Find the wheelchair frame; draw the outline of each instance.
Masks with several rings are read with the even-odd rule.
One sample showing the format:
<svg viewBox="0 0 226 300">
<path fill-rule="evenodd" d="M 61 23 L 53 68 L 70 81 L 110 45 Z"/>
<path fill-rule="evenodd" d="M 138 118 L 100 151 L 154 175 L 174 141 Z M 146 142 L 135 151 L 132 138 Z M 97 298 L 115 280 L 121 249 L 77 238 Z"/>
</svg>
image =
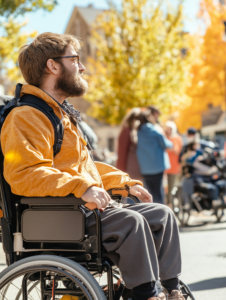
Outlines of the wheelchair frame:
<svg viewBox="0 0 226 300">
<path fill-rule="evenodd" d="M 189 207 L 184 208 L 184 201 L 182 195 L 182 189 L 181 185 L 177 185 L 179 186 L 175 186 L 171 192 L 172 196 L 173 212 L 174 210 L 175 215 L 179 221 L 182 227 L 183 226 L 189 226 L 188 224 L 191 214 L 193 208 L 194 210 L 194 208 L 199 212 L 203 211 L 202 207 L 197 199 L 198 198 L 202 200 L 201 196 L 205 196 L 201 193 L 197 192 L 195 192 L 192 196 L 188 196 L 189 203 Z M 215 207 L 210 208 L 207 210 L 212 210 L 214 216 L 215 214 L 216 218 L 217 223 L 220 223 L 222 218 L 224 215 L 224 210 L 226 209 L 226 205 L 221 205 L 217 207 Z M 220 200 L 221 198 L 223 202 L 223 193 L 220 194 Z M 195 193 L 199 196 L 198 197 L 194 197 Z"/>
<path fill-rule="evenodd" d="M 43 254 L 43 252 L 55 252 L 67 258 L 69 252 L 70 257 L 72 252 L 75 256 L 75 257 L 82 253 L 86 255 L 84 261 L 79 261 L 78 263 L 88 270 L 94 272 L 98 272 L 100 275 L 103 272 L 107 272 L 108 300 L 119 300 L 121 296 L 124 287 L 122 281 L 119 289 L 121 292 L 117 294 L 114 290 L 113 277 L 120 279 L 119 274 L 113 274 L 112 267 L 109 262 L 103 258 L 101 226 L 101 219 L 99 210 L 94 208 L 93 212 L 96 220 L 96 235 L 85 235 L 83 240 L 79 242 L 74 242 L 72 246 L 79 249 L 67 249 L 56 247 L 54 243 L 52 247 L 47 249 L 44 248 L 44 243 L 40 242 L 40 249 L 28 249 L 15 252 L 12 246 L 13 242 L 13 236 L 12 221 L 10 215 L 12 216 L 12 212 L 10 212 L 10 208 L 6 197 L 8 185 L 5 180 L 1 171 L 0 174 L 0 190 L 2 203 L 3 216 L 6 221 L 8 229 L 8 235 L 4 237 L 4 232 L 1 233 L 1 239 L 4 248 L 4 242 L 7 238 L 12 244 L 6 247 L 6 261 L 8 266 L 9 266 L 28 255 L 35 252 L 36 253 Z M 78 210 L 78 206 L 87 204 L 83 200 L 72 196 L 66 197 L 56 197 L 34 198 L 23 198 L 18 202 L 14 203 L 16 207 L 22 204 L 26 204 L 30 206 L 48 207 L 53 209 L 57 206 L 61 208 L 67 206 L 74 207 Z M 26 292 L 28 276 L 24 276 L 23 283 L 22 289 L 23 289 L 24 300 L 27 300 Z M 19 215 L 17 207 L 16 209 L 16 224 L 17 232 L 19 229 Z M 122 197 L 120 194 L 114 194 L 113 196 L 110 190 L 111 197 L 115 199 Z M 137 198 L 131 195 L 131 198 L 136 202 L 140 202 Z M 67 293 L 74 292 L 67 289 Z M 87 244 L 92 247 L 88 250 Z M 95 257 L 93 262 L 92 257 L 93 253 Z M 43 279 L 42 276 L 40 279 L 42 284 Z M 81 225 L 85 227 L 85 222 Z M 7 251 L 10 247 L 12 251 Z M 45 200 L 45 203 L 42 201 Z"/>
<path fill-rule="evenodd" d="M 103 256 L 101 228 L 101 219 L 99 210 L 94 208 L 93 212 L 96 220 L 96 235 L 85 235 L 83 240 L 78 242 L 73 243 L 73 248 L 59 248 L 54 242 L 51 248 L 46 249 L 43 243 L 40 242 L 40 248 L 30 249 L 20 249 L 21 251 L 16 253 L 12 244 L 14 229 L 13 231 L 12 217 L 13 213 L 12 211 L 11 203 L 8 204 L 7 193 L 9 193 L 9 187 L 3 176 L 2 170 L 0 170 L 0 190 L 2 202 L 3 218 L 5 219 L 8 230 L 8 236 L 4 236 L 5 233 L 1 236 L 4 249 L 4 242 L 7 238 L 12 243 L 5 248 L 7 265 L 9 266 L 25 257 L 30 256 L 34 253 L 41 255 L 52 251 L 57 257 L 62 256 L 76 262 L 90 272 L 94 272 L 91 276 L 95 274 L 106 272 L 107 274 L 107 300 L 120 300 L 125 287 L 123 280 L 120 283 L 116 292 L 114 289 L 113 278 L 120 279 L 120 272 L 114 269 L 110 262 Z M 83 205 L 86 203 L 81 199 L 71 196 L 67 197 L 24 198 L 14 204 L 18 205 L 26 205 L 38 207 L 44 207 L 48 206 L 50 213 L 52 208 L 58 206 L 63 207 L 68 205 L 69 207 L 78 209 L 78 205 Z M 42 300 L 47 299 L 45 295 L 49 295 L 50 291 L 45 287 L 43 273 L 38 267 L 34 267 L 32 270 L 40 273 L 41 292 Z M 27 293 L 28 280 L 31 272 L 23 277 L 22 290 L 23 300 L 28 300 Z M 191 300 L 195 300 L 188 286 L 180 280 L 181 288 L 186 294 Z M 122 197 L 121 193 L 114 190 L 113 194 L 111 190 L 109 193 L 113 199 L 120 201 Z M 18 209 L 15 205 L 16 217 L 16 224 L 14 224 L 15 231 L 19 230 L 19 214 Z M 131 198 L 136 204 L 141 201 L 134 196 L 130 195 L 127 197 Z M 73 290 L 69 289 L 65 290 L 67 294 L 73 294 Z M 80 261 L 81 253 L 85 254 Z M 74 259 L 71 259 L 71 254 L 74 254 Z M 84 222 L 81 226 L 85 226 Z M 122 298 L 126 300 L 130 298 Z M 60 255 L 56 255 L 55 252 Z"/>
</svg>

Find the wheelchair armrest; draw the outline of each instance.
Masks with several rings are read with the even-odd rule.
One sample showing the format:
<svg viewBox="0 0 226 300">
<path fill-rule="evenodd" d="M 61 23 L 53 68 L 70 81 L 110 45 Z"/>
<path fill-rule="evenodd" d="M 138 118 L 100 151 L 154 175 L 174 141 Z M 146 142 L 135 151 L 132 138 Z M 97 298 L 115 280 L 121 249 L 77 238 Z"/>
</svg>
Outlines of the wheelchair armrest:
<svg viewBox="0 0 226 300">
<path fill-rule="evenodd" d="M 135 203 L 142 203 L 142 201 L 140 199 L 133 195 L 129 194 L 127 190 L 123 189 L 112 189 L 107 191 L 110 196 L 115 200 L 118 201 L 116 200 L 120 201 L 122 197 L 126 198 L 130 198 Z"/>
<path fill-rule="evenodd" d="M 113 189 L 107 190 L 107 192 L 110 196 L 127 197 L 128 195 L 128 191 L 126 189 L 120 188 L 115 188 L 117 189 Z"/>
<path fill-rule="evenodd" d="M 42 206 L 48 205 L 49 206 L 54 205 L 52 206 L 63 205 L 67 206 L 70 205 L 83 205 L 89 209 L 92 210 L 97 208 L 96 204 L 94 203 L 88 203 L 84 201 L 80 198 L 78 198 L 73 195 L 69 195 L 65 197 L 49 197 L 51 196 L 45 197 L 25 197 L 21 198 L 20 203 L 23 204 L 39 206 L 39 205 Z"/>
</svg>

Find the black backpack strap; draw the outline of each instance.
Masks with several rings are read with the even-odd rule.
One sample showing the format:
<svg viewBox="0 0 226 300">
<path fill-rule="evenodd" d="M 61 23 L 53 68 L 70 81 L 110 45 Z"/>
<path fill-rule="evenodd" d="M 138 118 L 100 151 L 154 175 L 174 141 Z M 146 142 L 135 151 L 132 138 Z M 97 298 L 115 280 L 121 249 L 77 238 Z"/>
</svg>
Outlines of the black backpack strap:
<svg viewBox="0 0 226 300">
<path fill-rule="evenodd" d="M 0 126 L 1 128 L 6 117 L 10 112 L 13 108 L 19 106 L 20 97 L 21 89 L 23 85 L 19 83 L 16 86 L 15 93 L 15 97 L 10 101 L 3 107 L 1 107 L 0 116 Z"/>
<path fill-rule="evenodd" d="M 15 93 L 15 100 L 18 102 L 20 99 L 21 89 L 23 85 L 23 84 L 18 83 L 16 86 Z"/>
<path fill-rule="evenodd" d="M 54 152 L 54 156 L 55 156 L 60 152 L 63 139 L 64 131 L 64 129 L 62 121 L 58 118 L 54 112 L 54 110 L 43 100 L 33 95 L 27 94 L 23 96 L 22 96 L 20 100 L 19 101 L 19 105 L 21 106 L 25 106 L 25 105 L 33 107 L 39 110 L 47 116 L 51 122 L 54 128 L 55 135 L 55 139 L 53 148 Z"/>
</svg>

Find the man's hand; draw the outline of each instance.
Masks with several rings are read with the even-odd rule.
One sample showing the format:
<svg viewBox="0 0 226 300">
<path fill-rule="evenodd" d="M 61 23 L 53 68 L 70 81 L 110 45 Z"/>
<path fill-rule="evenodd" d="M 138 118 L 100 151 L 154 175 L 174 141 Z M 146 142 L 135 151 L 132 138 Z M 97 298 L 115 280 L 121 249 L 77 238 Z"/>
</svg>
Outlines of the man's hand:
<svg viewBox="0 0 226 300">
<path fill-rule="evenodd" d="M 133 186 L 130 189 L 130 193 L 140 199 L 142 202 L 147 203 L 152 203 L 153 201 L 152 195 L 145 189 L 140 185 L 137 184 Z"/>
<path fill-rule="evenodd" d="M 91 186 L 93 187 L 88 188 L 88 190 L 83 194 L 81 198 L 86 202 L 92 202 L 96 204 L 98 209 L 104 209 L 107 205 L 111 199 L 110 195 L 103 189 L 95 186 Z"/>
</svg>

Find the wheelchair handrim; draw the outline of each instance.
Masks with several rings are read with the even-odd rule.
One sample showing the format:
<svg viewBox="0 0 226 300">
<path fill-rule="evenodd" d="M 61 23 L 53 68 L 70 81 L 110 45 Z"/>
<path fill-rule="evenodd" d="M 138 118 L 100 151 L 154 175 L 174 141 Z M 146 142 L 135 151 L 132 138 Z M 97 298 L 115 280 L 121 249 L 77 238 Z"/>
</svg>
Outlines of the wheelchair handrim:
<svg viewBox="0 0 226 300">
<path fill-rule="evenodd" d="M 75 277 L 82 281 L 86 287 L 90 287 L 89 290 L 94 300 L 99 300 L 97 296 L 93 286 L 91 281 L 90 283 L 88 279 L 77 270 L 66 263 L 51 260 L 55 256 L 46 256 L 46 259 L 41 260 L 41 258 L 37 256 L 40 259 L 36 261 L 27 261 L 23 263 L 23 260 L 22 260 L 15 264 L 19 264 L 17 266 L 13 268 L 14 264 L 8 267 L 12 269 L 5 274 L 4 274 L 7 270 L 8 269 L 3 270 L 3 271 L 0 276 L 0 286 L 2 289 L 3 283 L 7 282 L 7 278 L 20 271 L 30 267 L 36 267 L 40 266 L 40 267 L 48 265 L 48 267 L 56 267 L 71 273 Z M 79 265 L 79 267 L 83 269 L 84 271 L 88 273 L 96 283 L 97 284 L 96 280 L 89 274 L 89 272 Z M 63 260 L 75 263 L 74 262 L 67 259 Z M 36 257 L 31 257 L 34 259 Z M 26 260 L 28 259 L 23 259 Z"/>
<path fill-rule="evenodd" d="M 88 299 L 88 300 L 92 300 L 94 298 L 90 297 L 88 290 L 81 284 L 79 280 L 70 274 L 60 269 L 52 267 L 44 266 L 41 267 L 29 267 L 21 270 L 17 273 L 12 274 L 11 276 L 7 278 L 7 280 L 1 283 L 0 286 L 0 290 L 7 284 L 12 280 L 14 280 L 21 276 L 21 275 L 28 274 L 32 275 L 33 274 L 37 272 L 46 271 L 55 272 L 65 276 L 73 282 L 77 284 L 83 292 Z"/>
</svg>

